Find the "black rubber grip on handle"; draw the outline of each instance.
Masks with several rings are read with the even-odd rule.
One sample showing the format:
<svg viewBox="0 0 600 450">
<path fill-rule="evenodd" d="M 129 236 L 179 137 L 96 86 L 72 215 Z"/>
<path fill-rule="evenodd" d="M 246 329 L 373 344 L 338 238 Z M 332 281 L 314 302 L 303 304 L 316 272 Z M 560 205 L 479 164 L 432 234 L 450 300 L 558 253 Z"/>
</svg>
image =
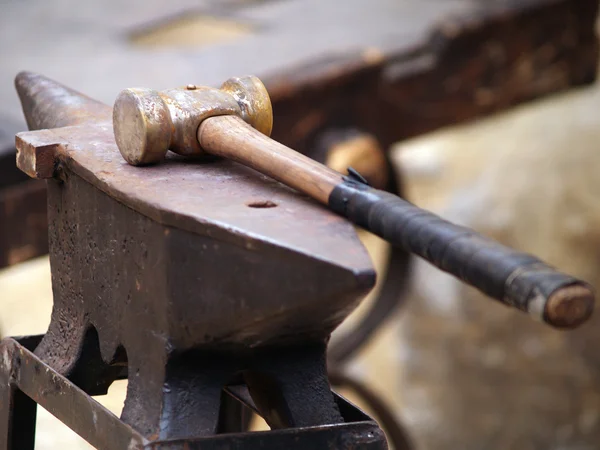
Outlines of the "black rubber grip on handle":
<svg viewBox="0 0 600 450">
<path fill-rule="evenodd" d="M 347 218 L 357 225 L 410 252 L 422 257 L 442 270 L 455 276 L 495 299 L 524 311 L 554 326 L 568 328 L 577 326 L 589 318 L 593 309 L 594 295 L 590 285 L 556 270 L 532 255 L 515 251 L 466 227 L 453 224 L 392 194 L 371 188 L 358 180 L 348 177 L 333 190 L 329 198 L 329 205 L 333 210 Z"/>
</svg>

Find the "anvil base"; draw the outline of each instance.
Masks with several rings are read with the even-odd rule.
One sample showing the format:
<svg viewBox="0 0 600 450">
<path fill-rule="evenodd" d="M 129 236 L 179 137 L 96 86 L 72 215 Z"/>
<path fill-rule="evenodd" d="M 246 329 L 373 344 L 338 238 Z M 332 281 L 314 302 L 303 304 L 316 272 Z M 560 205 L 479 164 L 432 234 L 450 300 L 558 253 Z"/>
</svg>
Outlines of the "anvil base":
<svg viewBox="0 0 600 450">
<path fill-rule="evenodd" d="M 30 336 L 19 338 L 6 338 L 0 344 L 0 437 L 0 450 L 34 450 L 36 411 L 38 403 L 89 443 L 99 449 L 148 450 L 163 450 L 260 449 L 352 449 L 356 448 L 371 450 L 387 449 L 384 433 L 373 420 L 338 395 L 334 394 L 336 404 L 345 423 L 320 426 L 286 428 L 262 432 L 244 432 L 252 412 L 259 413 L 244 384 L 231 385 L 223 389 L 217 434 L 210 436 L 163 440 L 144 437 L 105 408 L 72 382 L 48 366 L 31 352 L 43 336 Z"/>
</svg>

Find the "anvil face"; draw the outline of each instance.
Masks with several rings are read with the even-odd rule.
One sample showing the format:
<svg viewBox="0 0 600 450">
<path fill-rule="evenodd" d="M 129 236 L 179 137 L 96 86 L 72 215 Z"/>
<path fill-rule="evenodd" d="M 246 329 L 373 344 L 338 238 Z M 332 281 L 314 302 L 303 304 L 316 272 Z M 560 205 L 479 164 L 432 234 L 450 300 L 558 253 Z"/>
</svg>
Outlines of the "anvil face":
<svg viewBox="0 0 600 450">
<path fill-rule="evenodd" d="M 19 168 L 38 178 L 52 178 L 48 181 L 51 259 L 55 304 L 53 322 L 60 321 L 61 340 L 71 333 L 79 335 L 91 324 L 98 330 L 104 358 L 109 361 L 119 345 L 126 347 L 144 335 L 148 346 L 153 341 L 168 342 L 169 348 L 180 350 L 204 346 L 232 346 L 251 347 L 284 342 L 323 339 L 351 312 L 376 279 L 369 257 L 350 224 L 305 197 L 251 170 L 226 160 L 189 161 L 172 154 L 163 165 L 141 168 L 128 166 L 119 153 L 112 132 L 110 108 L 38 75 L 20 74 L 16 83 L 31 128 L 62 127 L 18 134 L 17 140 Z"/>
</svg>

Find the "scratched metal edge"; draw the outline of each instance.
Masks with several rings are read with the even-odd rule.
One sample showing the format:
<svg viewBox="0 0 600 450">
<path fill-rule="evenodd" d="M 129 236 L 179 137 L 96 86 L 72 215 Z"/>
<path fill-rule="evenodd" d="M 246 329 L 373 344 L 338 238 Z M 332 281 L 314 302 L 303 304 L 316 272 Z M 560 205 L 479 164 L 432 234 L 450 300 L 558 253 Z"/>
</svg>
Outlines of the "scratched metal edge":
<svg viewBox="0 0 600 450">
<path fill-rule="evenodd" d="M 383 450 L 387 448 L 386 440 L 384 433 L 375 421 L 360 421 L 331 425 L 263 431 L 258 431 L 243 433 L 231 433 L 201 438 L 162 440 L 150 442 L 143 448 L 150 450 L 193 450 L 208 449 L 213 450 L 225 448 L 235 450 L 248 448 L 273 449 L 279 448 L 284 445 L 289 449 L 330 448 Z"/>
<path fill-rule="evenodd" d="M 16 387 L 88 442 L 98 448 L 104 448 L 114 445 L 118 448 L 133 450 L 141 450 L 148 441 L 106 408 L 53 369 L 16 341 L 11 337 L 3 339 L 0 343 L 2 362 L 1 370 L 8 376 L 10 386 Z M 92 433 L 86 433 L 84 429 L 89 428 L 90 423 L 94 424 Z M 75 407 L 79 405 L 86 405 L 89 409 Z"/>
</svg>

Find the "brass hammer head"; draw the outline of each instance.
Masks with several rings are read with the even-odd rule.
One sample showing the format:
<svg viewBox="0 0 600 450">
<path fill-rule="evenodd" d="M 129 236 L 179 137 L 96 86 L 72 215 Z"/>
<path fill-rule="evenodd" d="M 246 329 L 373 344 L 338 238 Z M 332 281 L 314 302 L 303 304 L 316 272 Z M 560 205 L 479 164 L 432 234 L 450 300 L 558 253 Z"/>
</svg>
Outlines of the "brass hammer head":
<svg viewBox="0 0 600 450">
<path fill-rule="evenodd" d="M 116 100 L 113 111 L 113 125 L 116 142 L 121 154 L 128 163 L 134 165 L 142 165 L 156 163 L 163 159 L 169 149 L 181 155 L 198 155 L 204 153 L 197 140 L 197 131 L 202 121 L 209 117 L 223 115 L 237 115 L 259 131 L 269 136 L 272 128 L 273 118 L 271 103 L 267 90 L 260 80 L 253 76 L 228 79 L 219 89 L 192 85 L 158 92 L 154 90 L 142 88 L 132 88 L 121 91 Z"/>
</svg>

